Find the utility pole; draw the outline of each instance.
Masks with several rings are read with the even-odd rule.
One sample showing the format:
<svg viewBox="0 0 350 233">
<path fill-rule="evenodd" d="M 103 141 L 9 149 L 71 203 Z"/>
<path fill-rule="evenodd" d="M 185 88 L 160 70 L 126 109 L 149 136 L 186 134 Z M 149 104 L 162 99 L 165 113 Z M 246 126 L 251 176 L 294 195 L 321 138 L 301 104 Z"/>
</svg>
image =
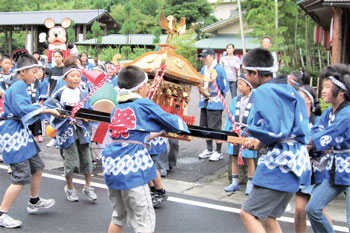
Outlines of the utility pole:
<svg viewBox="0 0 350 233">
<path fill-rule="evenodd" d="M 240 0 L 237 0 L 238 6 L 239 16 L 240 26 L 241 34 L 242 44 L 243 56 L 247 55 L 246 54 L 245 38 L 244 36 L 243 23 L 242 17 L 241 4 Z"/>
<path fill-rule="evenodd" d="M 275 0 L 275 23 L 276 35 L 278 32 L 278 0 Z"/>
</svg>

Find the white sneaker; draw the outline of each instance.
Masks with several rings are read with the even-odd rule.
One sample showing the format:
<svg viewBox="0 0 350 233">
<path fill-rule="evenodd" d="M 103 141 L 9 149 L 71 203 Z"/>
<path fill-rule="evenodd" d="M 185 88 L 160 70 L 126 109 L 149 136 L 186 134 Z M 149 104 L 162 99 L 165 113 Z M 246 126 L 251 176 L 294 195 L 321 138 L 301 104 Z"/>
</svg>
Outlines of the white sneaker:
<svg viewBox="0 0 350 233">
<path fill-rule="evenodd" d="M 97 200 L 97 196 L 95 192 L 94 193 L 94 188 L 90 187 L 88 188 L 84 186 L 82 190 L 82 193 L 88 196 L 88 200 L 93 202 Z"/>
<path fill-rule="evenodd" d="M 202 153 L 197 156 L 202 159 L 209 158 L 211 156 L 212 152 L 213 151 L 209 151 L 208 149 L 205 149 Z"/>
<path fill-rule="evenodd" d="M 56 144 L 56 139 L 54 138 L 52 138 L 48 144 L 45 145 L 48 147 L 54 147 Z"/>
<path fill-rule="evenodd" d="M 8 165 L 7 173 L 10 174 L 12 173 L 12 168 L 9 166 Z"/>
<path fill-rule="evenodd" d="M 71 190 L 68 189 L 66 185 L 64 188 L 64 190 L 67 196 L 67 199 L 72 202 L 76 202 L 80 200 L 79 199 L 77 195 L 77 193 L 75 189 Z"/>
<path fill-rule="evenodd" d="M 223 154 L 216 151 L 214 151 L 211 155 L 209 159 L 211 161 L 218 161 L 222 159 L 223 159 Z"/>
<path fill-rule="evenodd" d="M 10 228 L 14 228 L 18 227 L 22 225 L 22 222 L 19 220 L 14 219 L 7 214 L 8 213 L 3 213 L 0 217 L 0 225 L 1 227 Z"/>
<path fill-rule="evenodd" d="M 30 213 L 34 213 L 38 211 L 40 209 L 46 209 L 51 207 L 55 204 L 55 200 L 53 199 L 46 199 L 40 198 L 40 200 L 35 204 L 33 204 L 29 202 L 28 201 L 27 210 Z"/>
</svg>

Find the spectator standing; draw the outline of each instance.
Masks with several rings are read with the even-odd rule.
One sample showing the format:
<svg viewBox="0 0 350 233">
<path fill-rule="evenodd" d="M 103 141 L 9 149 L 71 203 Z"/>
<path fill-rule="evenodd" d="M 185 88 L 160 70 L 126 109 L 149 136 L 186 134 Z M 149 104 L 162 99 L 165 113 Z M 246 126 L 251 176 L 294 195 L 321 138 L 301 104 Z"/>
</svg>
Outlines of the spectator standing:
<svg viewBox="0 0 350 233">
<path fill-rule="evenodd" d="M 199 104 L 200 111 L 200 126 L 208 127 L 212 129 L 221 129 L 222 125 L 222 112 L 224 109 L 224 107 L 212 83 L 213 82 L 206 82 L 199 89 L 201 96 Z M 203 50 L 199 56 L 203 58 L 204 65 L 201 70 L 201 75 L 205 76 L 207 79 L 211 79 L 213 71 L 217 76 L 215 82 L 219 90 L 223 96 L 227 93 L 229 88 L 227 79 L 226 74 L 224 70 L 217 62 L 215 58 L 215 54 L 214 49 L 208 48 Z M 200 159 L 209 158 L 210 161 L 218 161 L 223 158 L 221 151 L 222 146 L 222 142 L 216 141 L 216 149 L 217 150 L 213 151 L 213 140 L 206 140 L 207 148 L 198 156 Z"/>
<path fill-rule="evenodd" d="M 235 49 L 234 44 L 227 44 L 226 49 L 227 55 L 221 58 L 220 63 L 220 64 L 224 69 L 226 73 L 227 78 L 229 85 L 231 96 L 231 98 L 233 98 L 238 95 L 237 94 L 237 79 L 240 75 L 240 71 L 241 61 L 239 57 L 234 55 L 234 53 Z"/>
<path fill-rule="evenodd" d="M 80 60 L 81 64 L 82 67 L 88 70 L 91 70 L 96 66 L 88 61 L 88 56 L 87 52 L 82 52 L 80 56 Z"/>
<path fill-rule="evenodd" d="M 273 78 L 275 78 L 277 73 L 279 69 L 278 59 L 277 57 L 277 53 L 274 51 L 271 52 L 271 53 L 273 57 L 273 68 L 272 72 L 273 74 Z M 269 50 L 271 50 L 270 49 L 272 45 L 272 40 L 270 36 L 264 36 L 262 40 L 262 48 Z"/>
</svg>

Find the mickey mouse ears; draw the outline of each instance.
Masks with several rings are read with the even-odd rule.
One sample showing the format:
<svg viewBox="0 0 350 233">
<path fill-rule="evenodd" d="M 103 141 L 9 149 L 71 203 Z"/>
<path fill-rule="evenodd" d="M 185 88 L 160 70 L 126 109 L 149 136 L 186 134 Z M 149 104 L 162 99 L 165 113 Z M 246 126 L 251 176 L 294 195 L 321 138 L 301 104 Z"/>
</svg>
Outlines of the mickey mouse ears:
<svg viewBox="0 0 350 233">
<path fill-rule="evenodd" d="M 44 24 L 46 27 L 50 29 L 54 27 L 55 25 L 55 21 L 51 18 L 47 18 L 46 20 L 45 18 Z M 68 18 L 64 18 L 63 20 L 62 18 L 61 25 L 64 28 L 68 28 L 71 24 L 71 20 Z"/>
</svg>

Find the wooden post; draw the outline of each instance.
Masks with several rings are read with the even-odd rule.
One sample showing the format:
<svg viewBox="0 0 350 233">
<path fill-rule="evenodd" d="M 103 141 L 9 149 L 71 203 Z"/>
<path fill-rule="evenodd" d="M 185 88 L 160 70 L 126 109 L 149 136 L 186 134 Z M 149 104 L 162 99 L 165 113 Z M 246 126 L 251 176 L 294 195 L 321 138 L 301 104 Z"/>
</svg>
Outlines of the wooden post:
<svg viewBox="0 0 350 233">
<path fill-rule="evenodd" d="M 107 25 L 105 25 L 104 28 L 104 36 L 107 36 L 108 32 Z"/>
<path fill-rule="evenodd" d="M 7 50 L 8 44 L 7 46 L 8 37 L 8 33 L 7 28 L 5 28 L 4 35 L 5 39 L 4 37 L 4 54 L 7 54 Z"/>
<path fill-rule="evenodd" d="M 11 55 L 12 53 L 12 28 L 10 28 L 9 31 L 9 50 L 8 48 L 9 53 L 7 54 Z"/>
<path fill-rule="evenodd" d="M 322 71 L 322 62 L 320 50 L 319 48 L 318 51 L 319 65 L 320 71 Z"/>
<path fill-rule="evenodd" d="M 333 26 L 332 53 L 332 59 L 331 64 L 341 63 L 339 62 L 341 62 L 340 57 L 341 59 L 341 15 L 342 11 L 341 8 L 334 8 L 333 13 L 334 11 Z"/>
<path fill-rule="evenodd" d="M 80 42 L 79 39 L 80 41 L 80 36 L 79 38 L 80 32 L 80 25 L 78 24 L 75 25 L 76 31 L 75 42 L 78 42 L 76 41 Z"/>
<path fill-rule="evenodd" d="M 34 27 L 33 40 L 33 52 L 38 50 L 38 26 L 36 26 Z"/>
<path fill-rule="evenodd" d="M 34 52 L 33 49 L 34 33 L 34 27 L 35 26 L 31 25 L 31 47 L 29 51 L 29 53 L 33 54 L 32 53 Z"/>
<path fill-rule="evenodd" d="M 244 36 L 243 23 L 241 8 L 240 0 L 237 1 L 239 13 L 240 29 L 241 33 L 242 43 L 243 56 L 247 55 L 246 54 L 245 38 Z"/>
<path fill-rule="evenodd" d="M 87 26 L 85 23 L 83 26 L 83 40 L 86 40 L 86 36 Z"/>
</svg>

